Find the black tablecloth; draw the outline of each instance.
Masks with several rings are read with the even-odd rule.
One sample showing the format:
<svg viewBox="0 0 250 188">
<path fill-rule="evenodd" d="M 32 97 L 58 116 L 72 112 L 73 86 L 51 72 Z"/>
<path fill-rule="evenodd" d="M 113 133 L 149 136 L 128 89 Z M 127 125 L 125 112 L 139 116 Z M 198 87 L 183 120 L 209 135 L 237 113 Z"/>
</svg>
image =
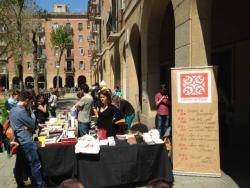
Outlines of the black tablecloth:
<svg viewBox="0 0 250 188">
<path fill-rule="evenodd" d="M 75 146 L 73 145 L 67 145 L 65 146 L 51 146 L 40 148 L 38 150 L 38 154 L 39 154 L 42 166 L 42 170 L 45 182 L 48 186 L 55 186 L 60 184 L 63 180 L 71 178 L 73 173 L 73 169 L 75 156 Z"/>
<path fill-rule="evenodd" d="M 164 144 L 149 145 L 145 144 L 139 144 L 130 146 L 126 143 L 118 141 L 117 146 L 113 146 L 109 147 L 107 146 L 101 147 L 100 153 L 99 155 L 95 155 L 77 154 L 74 166 L 74 176 L 84 182 L 86 188 L 96 188 L 114 186 L 119 186 L 124 185 L 124 187 L 129 187 L 129 185 L 146 182 L 155 178 L 160 178 L 158 177 L 166 178 L 169 182 L 173 181 L 172 167 L 165 148 Z"/>
</svg>

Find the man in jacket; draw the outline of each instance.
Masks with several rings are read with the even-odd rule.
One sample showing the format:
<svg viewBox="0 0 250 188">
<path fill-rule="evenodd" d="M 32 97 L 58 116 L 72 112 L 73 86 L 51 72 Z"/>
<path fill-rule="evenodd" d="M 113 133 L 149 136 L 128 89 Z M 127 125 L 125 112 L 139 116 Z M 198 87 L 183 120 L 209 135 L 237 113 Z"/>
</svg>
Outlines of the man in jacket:
<svg viewBox="0 0 250 188">
<path fill-rule="evenodd" d="M 13 107 L 10 112 L 9 116 L 11 127 L 13 130 L 17 141 L 18 141 L 26 159 L 27 160 L 31 170 L 33 184 L 38 188 L 42 188 L 43 186 L 43 181 L 41 171 L 41 164 L 38 155 L 37 151 L 37 147 L 33 139 L 32 134 L 33 131 L 36 127 L 34 119 L 31 118 L 28 112 L 28 110 L 30 107 L 31 103 L 33 99 L 32 95 L 27 91 L 22 91 L 20 94 L 19 102 L 18 102 L 17 106 Z"/>
</svg>

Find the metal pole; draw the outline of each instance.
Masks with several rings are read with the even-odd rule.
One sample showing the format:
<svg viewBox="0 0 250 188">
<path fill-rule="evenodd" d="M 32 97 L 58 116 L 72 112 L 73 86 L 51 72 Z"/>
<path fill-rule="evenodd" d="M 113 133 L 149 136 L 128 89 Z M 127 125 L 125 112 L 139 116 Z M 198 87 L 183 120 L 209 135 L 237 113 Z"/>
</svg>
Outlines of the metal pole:
<svg viewBox="0 0 250 188">
<path fill-rule="evenodd" d="M 59 89 L 59 65 L 57 65 L 57 85 L 56 86 L 58 92 Z"/>
</svg>

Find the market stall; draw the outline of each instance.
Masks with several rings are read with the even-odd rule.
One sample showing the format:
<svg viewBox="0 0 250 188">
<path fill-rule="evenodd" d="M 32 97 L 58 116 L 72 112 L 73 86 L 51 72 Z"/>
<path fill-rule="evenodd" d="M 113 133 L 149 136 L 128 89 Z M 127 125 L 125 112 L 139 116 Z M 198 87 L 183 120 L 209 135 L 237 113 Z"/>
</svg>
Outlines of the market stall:
<svg viewBox="0 0 250 188">
<path fill-rule="evenodd" d="M 86 188 L 118 186 L 137 185 L 159 177 L 167 179 L 169 182 L 173 182 L 172 165 L 168 156 L 165 145 L 159 137 L 156 130 L 152 130 L 147 133 L 134 132 L 124 135 L 119 135 L 100 140 L 98 139 L 96 130 L 91 130 L 90 134 L 77 139 L 77 122 L 68 117 L 63 117 L 56 119 L 50 119 L 42 129 L 39 134 L 38 141 L 39 146 L 38 151 L 41 161 L 43 174 L 46 185 L 51 186 L 55 186 L 64 180 L 73 177 L 82 180 Z"/>
</svg>

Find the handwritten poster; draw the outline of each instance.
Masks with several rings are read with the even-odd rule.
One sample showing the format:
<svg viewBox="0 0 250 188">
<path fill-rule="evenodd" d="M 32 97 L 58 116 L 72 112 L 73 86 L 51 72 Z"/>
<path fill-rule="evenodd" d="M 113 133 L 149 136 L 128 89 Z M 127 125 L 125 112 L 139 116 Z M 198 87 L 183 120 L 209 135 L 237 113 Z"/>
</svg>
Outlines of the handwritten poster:
<svg viewBox="0 0 250 188">
<path fill-rule="evenodd" d="M 209 176 L 221 176 L 220 166 L 219 143 L 218 111 L 218 99 L 216 85 L 215 72 L 213 67 L 198 67 L 196 68 L 177 68 L 171 70 L 172 84 L 172 126 L 173 159 L 173 169 L 175 174 Z"/>
</svg>

